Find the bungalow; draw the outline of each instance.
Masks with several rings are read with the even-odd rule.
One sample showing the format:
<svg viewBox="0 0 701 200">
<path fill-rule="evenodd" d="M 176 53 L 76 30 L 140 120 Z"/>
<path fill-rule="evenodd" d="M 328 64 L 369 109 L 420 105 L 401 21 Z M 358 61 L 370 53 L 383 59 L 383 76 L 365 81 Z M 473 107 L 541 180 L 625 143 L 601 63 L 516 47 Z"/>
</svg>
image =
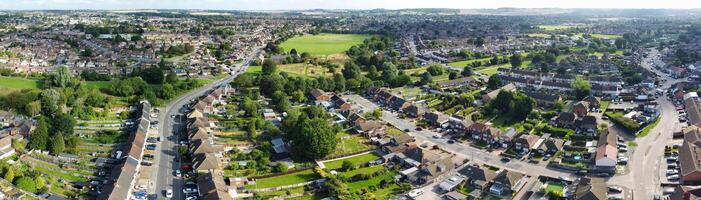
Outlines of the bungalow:
<svg viewBox="0 0 701 200">
<path fill-rule="evenodd" d="M 617 155 L 618 151 L 617 146 L 617 134 L 610 128 L 601 133 L 597 145 L 595 160 L 595 166 L 600 169 L 614 171 L 617 163 Z"/>
<path fill-rule="evenodd" d="M 413 173 L 406 177 L 412 182 L 421 184 L 430 182 L 436 179 L 441 177 L 454 169 L 455 165 L 450 157 L 446 157 L 434 162 L 426 164 L 427 165 L 422 166 L 419 170 Z"/>
<path fill-rule="evenodd" d="M 557 152 L 563 149 L 564 145 L 564 140 L 557 138 L 550 137 L 550 134 L 543 134 L 542 139 L 544 140 L 538 148 L 538 153 L 541 155 L 553 155 Z"/>
<path fill-rule="evenodd" d="M 595 133 L 595 131 L 597 128 L 597 121 L 596 117 L 589 115 L 588 115 L 578 119 L 575 123 L 577 128 L 589 131 L 590 132 Z"/>
<path fill-rule="evenodd" d="M 437 84 L 442 90 L 453 88 L 457 88 L 465 86 L 473 85 L 477 83 L 477 82 L 474 78 L 470 77 L 462 77 L 464 78 L 460 78 L 452 80 L 437 83 Z"/>
<path fill-rule="evenodd" d="M 474 164 L 476 165 L 468 165 L 457 172 L 466 177 L 466 184 L 479 190 L 486 189 L 492 181 L 497 176 L 496 172 L 489 169 L 480 167 L 481 166 Z"/>
<path fill-rule="evenodd" d="M 402 98 L 394 96 L 396 97 L 392 99 L 389 103 L 389 107 L 394 110 L 400 111 L 410 106 L 411 104 Z"/>
<path fill-rule="evenodd" d="M 343 111 L 347 110 L 350 110 L 352 106 L 351 103 L 350 103 L 339 96 L 337 95 L 335 95 L 331 97 L 331 101 L 333 102 L 335 107 L 339 110 Z"/>
<path fill-rule="evenodd" d="M 466 178 L 462 176 L 452 176 L 439 183 L 439 188 L 443 191 L 449 192 L 452 191 L 464 182 Z"/>
</svg>

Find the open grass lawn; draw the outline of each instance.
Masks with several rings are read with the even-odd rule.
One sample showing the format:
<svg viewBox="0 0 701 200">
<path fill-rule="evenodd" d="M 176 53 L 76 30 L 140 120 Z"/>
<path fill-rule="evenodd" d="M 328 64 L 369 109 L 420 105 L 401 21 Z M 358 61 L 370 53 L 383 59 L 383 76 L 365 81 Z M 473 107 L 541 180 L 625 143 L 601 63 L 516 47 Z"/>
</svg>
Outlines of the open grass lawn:
<svg viewBox="0 0 701 200">
<path fill-rule="evenodd" d="M 369 162 L 370 161 L 375 160 L 381 157 L 380 155 L 374 152 L 373 152 L 365 154 L 351 157 L 343 159 L 326 162 L 323 164 L 329 169 L 338 169 L 342 167 L 342 163 L 347 160 L 351 162 L 357 166 L 358 165 Z"/>
<path fill-rule="evenodd" d="M 349 49 L 353 45 L 361 44 L 370 35 L 352 34 L 335 34 L 321 33 L 323 34 L 298 36 L 287 40 L 279 45 L 287 52 L 294 48 L 301 54 L 303 52 L 307 52 L 314 56 L 324 56 L 342 53 Z"/>
<path fill-rule="evenodd" d="M 492 58 L 490 57 L 486 57 L 488 58 L 473 59 L 461 61 L 448 63 L 449 66 L 458 67 L 458 68 L 462 68 L 466 66 L 475 62 L 490 62 L 488 61 Z"/>
<path fill-rule="evenodd" d="M 636 137 L 643 137 L 647 136 L 650 132 L 650 131 L 656 127 L 659 122 L 661 118 L 661 116 L 658 116 L 653 122 L 646 126 L 641 131 Z"/>
<path fill-rule="evenodd" d="M 99 90 L 100 89 L 106 89 L 108 88 L 112 85 L 110 81 L 86 81 L 85 83 L 87 88 L 94 88 Z"/>
<path fill-rule="evenodd" d="M 335 151 L 329 156 L 333 156 L 344 155 L 354 153 L 367 150 L 373 149 L 376 147 L 370 143 L 370 141 L 364 137 L 356 134 L 357 135 L 351 135 L 342 138 L 337 136 L 337 145 Z"/>
<path fill-rule="evenodd" d="M 254 188 L 266 188 L 283 186 L 290 185 L 312 181 L 320 177 L 310 169 L 306 170 L 290 174 L 262 179 L 257 180 L 255 185 L 248 185 L 245 187 L 250 189 Z"/>
<path fill-rule="evenodd" d="M 360 190 L 364 188 L 369 188 L 370 186 L 374 186 L 377 188 L 379 188 L 381 180 L 384 180 L 388 182 L 392 182 L 393 178 L 397 173 L 393 171 L 391 171 L 382 175 L 366 180 L 351 182 L 346 183 L 350 191 L 355 191 Z M 376 196 L 376 198 L 381 199 L 387 199 L 388 196 L 398 192 L 398 187 L 396 184 L 392 184 L 388 187 L 383 189 L 379 189 L 377 191 L 373 192 Z"/>
<path fill-rule="evenodd" d="M 421 89 L 422 88 L 417 87 L 407 86 L 402 86 L 404 87 L 400 87 L 391 89 L 391 92 L 402 95 L 403 97 L 408 98 L 414 98 L 418 96 L 423 93 Z"/>
<path fill-rule="evenodd" d="M 578 26 L 566 25 L 538 25 L 538 27 L 547 31 L 561 30 L 573 28 L 575 28 Z"/>
<path fill-rule="evenodd" d="M 384 166 L 382 165 L 377 165 L 373 166 L 360 168 L 346 172 L 345 172 L 340 173 L 341 175 L 346 177 L 350 177 L 354 176 L 358 174 L 371 174 L 377 171 L 384 169 Z"/>
<path fill-rule="evenodd" d="M 330 73 L 328 69 L 318 65 L 309 64 L 305 63 L 295 63 L 293 64 L 278 65 L 278 70 L 281 72 L 286 72 L 293 76 L 310 77 L 320 77 L 322 76 L 329 77 L 333 76 L 333 73 Z M 335 71 L 339 71 L 343 69 L 340 68 Z"/>
<path fill-rule="evenodd" d="M 287 196 L 288 190 L 290 194 L 302 194 L 305 192 L 304 187 L 297 187 L 299 188 L 294 188 L 283 190 L 274 191 L 268 192 L 259 193 L 263 199 L 271 199 L 275 197 L 283 196 Z"/>
<path fill-rule="evenodd" d="M 551 36 L 550 34 L 538 33 L 535 33 L 531 34 L 527 34 L 528 37 L 541 38 L 550 38 Z"/>
<path fill-rule="evenodd" d="M 261 73 L 262 73 L 262 66 L 249 66 L 247 69 L 246 73 L 252 74 L 253 75 L 257 75 Z"/>
<path fill-rule="evenodd" d="M 407 134 L 403 132 L 403 131 L 396 128 L 391 128 L 387 130 L 387 132 L 389 135 L 396 136 L 400 136 L 405 134 Z"/>
<path fill-rule="evenodd" d="M 35 89 L 39 88 L 40 84 L 40 81 L 32 79 L 29 79 L 17 77 L 12 77 L 0 76 L 0 95 L 6 94 L 16 90 L 27 89 Z"/>
</svg>

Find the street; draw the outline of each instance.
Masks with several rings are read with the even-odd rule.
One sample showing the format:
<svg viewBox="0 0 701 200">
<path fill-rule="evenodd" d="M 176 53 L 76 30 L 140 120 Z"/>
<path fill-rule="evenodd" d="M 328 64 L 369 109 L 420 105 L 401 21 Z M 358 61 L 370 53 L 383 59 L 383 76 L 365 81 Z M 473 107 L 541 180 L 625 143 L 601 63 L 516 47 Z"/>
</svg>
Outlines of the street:
<svg viewBox="0 0 701 200">
<path fill-rule="evenodd" d="M 240 74 L 245 73 L 248 66 L 251 62 L 260 52 L 260 48 L 254 48 L 253 52 L 246 58 L 241 66 L 234 69 L 235 73 L 225 78 L 211 83 L 181 96 L 174 100 L 164 109 L 159 117 L 160 124 L 159 129 L 162 140 L 156 150 L 155 160 L 158 160 L 151 175 L 153 181 L 155 185 L 151 185 L 149 192 L 151 194 L 156 194 L 161 199 L 166 199 L 163 192 L 172 188 L 174 195 L 172 199 L 184 199 L 184 195 L 182 191 L 183 182 L 173 174 L 173 169 L 180 169 L 180 163 L 175 161 L 176 156 L 178 156 L 177 146 L 179 138 L 174 134 L 174 130 L 182 130 L 173 127 L 184 126 L 169 116 L 182 114 L 180 108 L 188 104 L 193 100 L 203 95 L 208 91 L 216 88 L 223 84 L 227 84 Z"/>
</svg>

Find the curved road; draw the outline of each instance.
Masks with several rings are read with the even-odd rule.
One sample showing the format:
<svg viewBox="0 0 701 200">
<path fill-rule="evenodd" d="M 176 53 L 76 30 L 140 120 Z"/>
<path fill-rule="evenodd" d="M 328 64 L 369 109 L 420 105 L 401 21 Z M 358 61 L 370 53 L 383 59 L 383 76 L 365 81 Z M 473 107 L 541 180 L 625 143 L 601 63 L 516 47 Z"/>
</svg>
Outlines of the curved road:
<svg viewBox="0 0 701 200">
<path fill-rule="evenodd" d="M 159 133 L 162 140 L 156 150 L 155 160 L 158 161 L 152 170 L 151 179 L 155 185 L 151 185 L 149 193 L 158 195 L 158 199 L 166 199 L 164 195 L 166 189 L 172 188 L 174 195 L 172 199 L 186 199 L 182 191 L 183 187 L 183 180 L 173 175 L 174 169 L 179 169 L 181 163 L 174 160 L 178 156 L 177 145 L 179 140 L 174 132 L 184 130 L 185 124 L 169 116 L 183 114 L 180 109 L 194 100 L 203 95 L 207 92 L 216 88 L 223 84 L 227 84 L 240 74 L 244 73 L 251 62 L 260 52 L 260 48 L 255 48 L 251 54 L 247 57 L 242 65 L 233 69 L 235 72 L 229 76 L 192 91 L 172 101 L 161 113 L 159 117 L 160 124 L 159 129 Z"/>
</svg>

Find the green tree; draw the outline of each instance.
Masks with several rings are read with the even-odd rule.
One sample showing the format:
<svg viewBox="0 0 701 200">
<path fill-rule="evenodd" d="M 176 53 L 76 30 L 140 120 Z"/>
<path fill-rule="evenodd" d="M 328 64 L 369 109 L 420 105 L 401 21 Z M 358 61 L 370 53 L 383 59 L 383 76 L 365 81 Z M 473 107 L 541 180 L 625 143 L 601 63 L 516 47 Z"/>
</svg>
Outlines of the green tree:
<svg viewBox="0 0 701 200">
<path fill-rule="evenodd" d="M 63 133 L 57 132 L 54 137 L 52 141 L 51 150 L 52 154 L 57 155 L 58 155 L 64 152 L 65 148 L 65 145 Z"/>
<path fill-rule="evenodd" d="M 523 62 L 523 56 L 519 53 L 515 53 L 517 54 L 512 55 L 510 59 L 510 64 L 511 62 L 512 67 L 516 68 L 520 68 L 522 66 Z"/>
<path fill-rule="evenodd" d="M 307 101 L 307 98 L 303 91 L 299 90 L 296 90 L 292 95 L 292 96 L 295 101 L 295 102 L 302 103 Z"/>
<path fill-rule="evenodd" d="M 57 87 L 66 87 L 71 86 L 73 82 L 72 78 L 72 74 L 67 66 L 63 65 L 62 64 L 55 72 L 50 74 L 49 77 L 49 85 Z"/>
<path fill-rule="evenodd" d="M 160 92 L 161 96 L 161 98 L 166 99 L 170 99 L 176 96 L 176 91 L 172 84 L 166 83 L 165 84 L 164 83 Z"/>
<path fill-rule="evenodd" d="M 291 134 L 294 142 L 292 148 L 299 154 L 306 158 L 315 160 L 320 159 L 333 152 L 337 145 L 335 136 L 336 134 L 335 130 L 330 126 L 330 122 L 321 118 L 312 118 L 303 120 L 297 131 Z"/>
<path fill-rule="evenodd" d="M 420 85 L 424 85 L 428 84 L 433 83 L 433 79 L 431 74 L 427 72 L 424 72 L 421 76 L 421 78 L 419 82 Z"/>
<path fill-rule="evenodd" d="M 288 165 L 286 163 L 282 162 L 278 162 L 274 169 L 277 172 L 286 172 L 288 169 Z"/>
<path fill-rule="evenodd" d="M 30 177 L 24 176 L 25 177 L 21 177 L 15 181 L 15 185 L 19 188 L 23 190 L 28 192 L 35 193 L 37 192 L 37 189 L 35 181 Z"/>
<path fill-rule="evenodd" d="M 344 171 L 350 171 L 355 169 L 356 167 L 354 163 L 348 160 L 344 160 L 342 163 L 342 168 L 340 168 Z"/>
<path fill-rule="evenodd" d="M 37 127 L 33 131 L 30 137 L 29 147 L 30 149 L 39 150 L 46 150 L 49 138 L 49 125 L 46 119 L 42 116 L 40 116 L 37 121 Z"/>
<path fill-rule="evenodd" d="M 45 188 L 46 184 L 46 179 L 40 174 L 35 177 L 36 187 L 39 190 L 41 190 Z"/>
<path fill-rule="evenodd" d="M 161 84 L 165 81 L 164 73 L 162 69 L 157 67 L 149 67 L 151 68 L 147 68 L 140 72 L 140 77 L 145 81 L 148 83 L 153 84 Z"/>
<path fill-rule="evenodd" d="M 578 99 L 582 99 L 587 96 L 591 93 L 591 85 L 588 80 L 583 79 L 581 76 L 579 76 L 575 78 L 575 80 L 571 83 L 571 87 L 574 91 L 575 95 Z"/>
<path fill-rule="evenodd" d="M 242 108 L 246 114 L 247 116 L 252 117 L 258 116 L 258 107 L 256 103 L 249 97 L 244 97 L 242 104 Z"/>
<path fill-rule="evenodd" d="M 473 75 L 473 70 L 471 66 L 465 66 L 462 71 L 461 74 L 464 77 L 468 77 Z"/>
<path fill-rule="evenodd" d="M 517 94 L 513 101 L 513 103 L 514 107 L 513 112 L 518 119 L 524 119 L 531 113 L 534 108 L 536 104 L 535 100 L 532 98 L 528 96 L 521 94 Z"/>
<path fill-rule="evenodd" d="M 489 78 L 487 84 L 487 88 L 493 90 L 500 88 L 503 84 L 501 78 L 496 74 L 489 76 Z"/>
<path fill-rule="evenodd" d="M 54 89 L 46 89 L 48 90 L 43 90 L 41 93 L 41 102 L 43 114 L 46 116 L 51 117 L 58 113 L 59 111 L 59 104 L 58 104 L 60 97 L 60 93 Z"/>
<path fill-rule="evenodd" d="M 177 75 L 173 70 L 169 70 L 165 78 L 166 82 L 172 84 L 176 83 L 178 79 Z"/>
<path fill-rule="evenodd" d="M 274 74 L 277 70 L 277 65 L 274 61 L 270 59 L 267 59 L 263 62 L 262 67 L 262 74 L 265 75 L 269 75 Z"/>
<path fill-rule="evenodd" d="M 281 91 L 276 91 L 272 96 L 271 101 L 272 99 L 272 103 L 276 111 L 280 112 L 284 112 L 288 110 L 290 106 L 289 99 L 285 93 Z"/>
<path fill-rule="evenodd" d="M 26 103 L 25 109 L 27 113 L 30 116 L 34 116 L 38 115 L 41 111 L 41 102 L 37 100 L 38 101 L 33 101 L 27 104 Z"/>
<path fill-rule="evenodd" d="M 501 90 L 496 97 L 491 103 L 492 108 L 497 110 L 502 113 L 507 113 L 511 111 L 513 107 L 513 102 L 514 97 L 513 93 L 509 91 Z"/>
<path fill-rule="evenodd" d="M 4 175 L 3 178 L 8 181 L 12 182 L 15 178 L 15 176 L 16 176 L 14 167 L 7 167 Z"/>
</svg>

